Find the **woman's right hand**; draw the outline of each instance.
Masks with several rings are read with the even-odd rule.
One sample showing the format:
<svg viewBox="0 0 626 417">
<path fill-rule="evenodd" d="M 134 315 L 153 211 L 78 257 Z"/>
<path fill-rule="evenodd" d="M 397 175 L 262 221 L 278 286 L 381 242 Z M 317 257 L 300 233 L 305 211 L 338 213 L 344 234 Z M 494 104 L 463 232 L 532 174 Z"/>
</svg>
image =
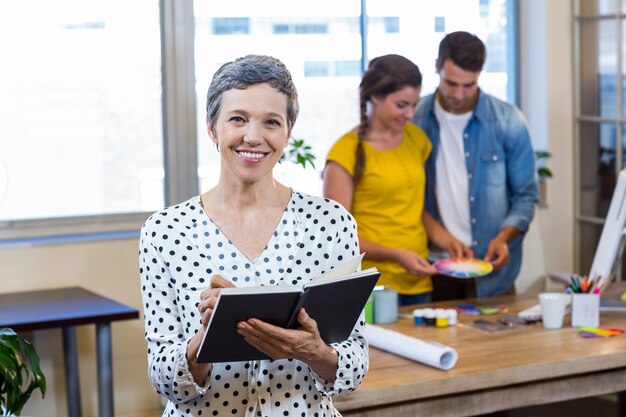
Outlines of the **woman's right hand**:
<svg viewBox="0 0 626 417">
<path fill-rule="evenodd" d="M 216 304 L 218 296 L 222 288 L 235 287 L 235 285 L 220 275 L 213 275 L 210 280 L 210 287 L 202 290 L 200 294 L 200 301 L 198 305 L 198 310 L 201 315 L 202 326 L 196 334 L 192 337 L 187 346 L 187 359 L 190 371 L 195 382 L 199 385 L 203 385 L 212 366 L 210 363 L 197 363 L 196 358 L 208 324 Z"/>
<path fill-rule="evenodd" d="M 210 284 L 209 288 L 203 290 L 200 294 L 200 303 L 199 301 L 198 309 L 202 317 L 202 323 L 205 328 L 207 326 L 218 298 L 220 292 L 222 288 L 229 288 L 235 287 L 235 285 L 220 275 L 213 275 L 210 280 Z"/>
<path fill-rule="evenodd" d="M 437 270 L 426 260 L 416 253 L 408 250 L 401 249 L 397 249 L 397 259 L 398 263 L 404 267 L 406 271 L 413 275 L 432 275 L 437 273 Z"/>
</svg>

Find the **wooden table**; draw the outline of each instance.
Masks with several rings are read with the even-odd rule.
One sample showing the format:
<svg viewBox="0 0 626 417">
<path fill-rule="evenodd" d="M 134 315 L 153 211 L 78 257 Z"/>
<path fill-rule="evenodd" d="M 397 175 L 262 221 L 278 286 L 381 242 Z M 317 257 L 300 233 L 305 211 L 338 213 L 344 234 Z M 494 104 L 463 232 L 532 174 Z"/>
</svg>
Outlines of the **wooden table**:
<svg viewBox="0 0 626 417">
<path fill-rule="evenodd" d="M 335 398 L 335 404 L 345 417 L 386 416 L 402 417 L 425 416 L 453 417 L 477 415 L 497 411 L 618 392 L 618 416 L 626 416 L 626 335 L 604 338 L 585 339 L 579 335 L 566 316 L 563 329 L 545 330 L 541 323 L 490 333 L 468 326 L 477 318 L 496 321 L 500 315 L 459 316 L 460 326 L 445 328 L 414 326 L 410 319 L 401 319 L 395 324 L 382 326 L 428 341 L 434 341 L 450 346 L 458 352 L 459 358 L 455 367 L 448 371 L 433 368 L 372 348 L 370 350 L 370 369 L 359 390 L 346 397 Z M 478 306 L 490 306 L 505 305 L 514 314 L 537 303 L 537 293 L 497 298 L 439 303 L 452 307 L 461 303 L 472 303 Z M 600 324 L 626 328 L 626 313 L 601 313 Z M 626 290 L 626 282 L 607 287 L 607 296 Z M 402 308 L 402 313 L 409 313 L 413 308 Z"/>
<path fill-rule="evenodd" d="M 139 314 L 137 310 L 79 287 L 56 289 L 16 293 L 0 294 L 0 327 L 10 327 L 17 332 L 57 328 L 62 328 L 64 359 L 68 407 L 68 416 L 73 417 L 81 417 L 81 409 L 78 360 L 75 325 L 96 324 L 96 332 L 99 417 L 110 417 L 114 416 L 113 397 L 111 321 L 139 318 Z"/>
</svg>

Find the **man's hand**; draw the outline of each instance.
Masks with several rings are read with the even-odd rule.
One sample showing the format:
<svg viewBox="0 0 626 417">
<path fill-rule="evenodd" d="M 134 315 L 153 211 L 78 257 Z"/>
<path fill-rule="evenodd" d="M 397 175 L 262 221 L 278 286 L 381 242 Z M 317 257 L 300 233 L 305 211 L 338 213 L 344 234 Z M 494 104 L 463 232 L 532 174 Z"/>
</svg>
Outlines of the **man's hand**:
<svg viewBox="0 0 626 417">
<path fill-rule="evenodd" d="M 508 243 L 512 241 L 515 237 L 521 233 L 520 230 L 512 226 L 505 226 L 500 231 L 489 243 L 484 259 L 485 260 L 492 263 L 495 271 L 501 268 L 509 262 L 509 252 Z"/>
<path fill-rule="evenodd" d="M 489 243 L 484 259 L 492 264 L 494 268 L 494 270 L 498 270 L 509 262 L 509 250 L 507 242 L 497 237 L 496 237 Z"/>
</svg>

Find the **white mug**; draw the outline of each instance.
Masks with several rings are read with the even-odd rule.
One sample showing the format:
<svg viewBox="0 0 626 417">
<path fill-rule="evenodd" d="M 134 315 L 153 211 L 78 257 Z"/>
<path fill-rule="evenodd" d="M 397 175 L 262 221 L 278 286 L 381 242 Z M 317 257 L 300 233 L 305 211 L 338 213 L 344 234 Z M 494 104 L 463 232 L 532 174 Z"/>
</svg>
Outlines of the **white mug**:
<svg viewBox="0 0 626 417">
<path fill-rule="evenodd" d="M 568 301 L 568 296 L 564 293 L 548 292 L 546 293 L 541 293 L 539 297 L 543 326 L 547 329 L 558 329 L 562 327 L 566 308 Z"/>
</svg>

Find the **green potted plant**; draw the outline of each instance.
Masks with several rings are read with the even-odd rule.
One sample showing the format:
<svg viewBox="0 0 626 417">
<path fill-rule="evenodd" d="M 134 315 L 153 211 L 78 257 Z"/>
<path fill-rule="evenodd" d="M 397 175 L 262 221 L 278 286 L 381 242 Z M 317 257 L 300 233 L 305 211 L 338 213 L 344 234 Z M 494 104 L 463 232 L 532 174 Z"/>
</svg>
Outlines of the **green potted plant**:
<svg viewBox="0 0 626 417">
<path fill-rule="evenodd" d="M 21 337 L 10 328 L 0 328 L 0 415 L 9 416 L 19 416 L 23 407 L 35 390 L 40 389 L 43 399 L 46 389 L 46 379 L 40 368 L 38 355 L 31 343 Z"/>
<path fill-rule="evenodd" d="M 543 150 L 536 150 L 535 153 L 535 158 L 537 162 L 537 174 L 539 179 L 542 180 L 553 177 L 553 173 L 545 164 L 547 159 L 548 159 L 552 156 L 550 152 Z"/>
<path fill-rule="evenodd" d="M 546 165 L 546 160 L 552 156 L 551 153 L 545 150 L 537 150 L 534 152 L 537 168 L 537 184 L 539 192 L 539 199 L 538 203 L 539 207 L 547 207 L 547 187 L 546 180 L 553 177 L 553 173 Z"/>
<path fill-rule="evenodd" d="M 315 157 L 310 146 L 305 143 L 304 139 L 291 138 L 287 148 L 286 148 L 279 161 L 281 163 L 287 161 L 300 165 L 306 170 L 307 163 L 311 165 L 312 168 L 316 168 L 314 163 Z"/>
</svg>

